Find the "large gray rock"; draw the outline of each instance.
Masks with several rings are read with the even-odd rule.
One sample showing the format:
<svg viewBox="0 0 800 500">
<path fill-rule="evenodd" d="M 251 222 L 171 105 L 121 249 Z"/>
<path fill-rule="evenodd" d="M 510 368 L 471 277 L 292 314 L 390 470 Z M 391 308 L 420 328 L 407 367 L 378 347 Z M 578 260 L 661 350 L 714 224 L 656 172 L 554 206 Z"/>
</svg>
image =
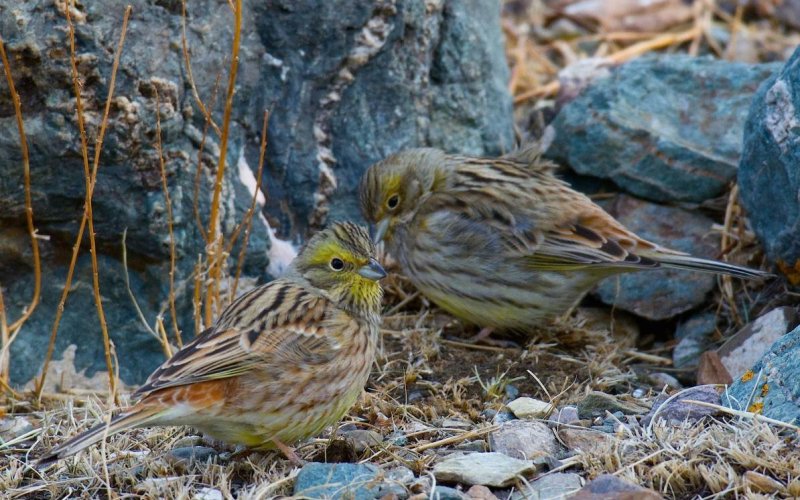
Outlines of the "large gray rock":
<svg viewBox="0 0 800 500">
<path fill-rule="evenodd" d="M 110 339 L 114 344 L 120 362 L 119 373 L 123 381 L 142 381 L 165 359 L 159 342 L 145 331 L 137 316 L 125 285 L 123 265 L 107 255 L 99 255 L 100 286 Z M 57 339 L 54 359 L 61 359 L 63 351 L 71 345 L 77 346 L 74 361 L 74 370 L 90 376 L 106 369 L 102 336 L 95 307 L 92 285 L 92 269 L 89 254 L 79 258 L 75 271 L 74 285 L 68 299 L 66 312 L 63 317 Z M 67 263 L 57 265 L 48 261 L 43 270 L 44 281 L 40 305 L 11 347 L 11 368 L 12 382 L 21 384 L 38 374 L 47 347 L 58 303 L 62 293 L 67 272 Z M 26 306 L 33 289 L 32 271 L 28 270 L 13 281 L 6 281 L 6 304 L 10 310 L 19 311 Z M 163 293 L 157 267 L 151 265 L 144 272 L 131 274 L 131 290 L 138 298 L 157 297 Z M 139 303 L 146 318 L 154 318 L 158 312 L 157 304 L 141 299 Z"/>
<path fill-rule="evenodd" d="M 495 154 L 511 148 L 513 138 L 511 108 L 497 2 L 441 0 L 376 0 L 372 2 L 285 0 L 268 2 L 246 1 L 220 221 L 223 233 L 229 236 L 251 202 L 263 109 L 272 109 L 264 182 L 268 192 L 265 211 L 280 236 L 297 243 L 331 219 L 360 218 L 354 188 L 367 165 L 402 147 L 428 145 L 466 153 Z M 153 1 L 135 4 L 122 56 L 94 198 L 95 231 L 101 258 L 101 287 L 120 361 L 123 381 L 138 383 L 162 359 L 157 341 L 140 325 L 120 280 L 120 240 L 125 228 L 132 281 L 143 284 L 134 290 L 150 321 L 165 307 L 170 240 L 155 141 L 156 90 L 159 95 L 164 156 L 173 208 L 178 265 L 178 298 L 184 337 L 191 337 L 192 266 L 206 247 L 193 215 L 195 173 L 204 127 L 187 78 L 181 48 L 181 2 Z M 33 204 L 36 228 L 51 241 L 44 242 L 44 300 L 16 341 L 12 370 L 15 383 L 27 380 L 41 365 L 64 272 L 82 213 L 84 179 L 69 62 L 66 20 L 60 3 L 0 1 L 0 25 L 21 99 L 31 153 Z M 4 81 L 0 85 L 0 246 L 23 250 L 0 254 L 0 282 L 7 288 L 6 301 L 13 319 L 30 298 L 30 253 L 25 247 L 21 154 L 13 109 Z M 126 1 L 80 3 L 74 14 L 79 62 L 90 145 L 99 125 Z M 221 121 L 232 34 L 232 13 L 226 0 L 200 0 L 188 4 L 187 32 L 195 85 L 218 125 Z M 104 367 L 98 325 L 88 299 L 68 300 L 56 354 L 69 342 L 79 345 L 76 360 L 90 374 Z M 265 218 L 255 216 L 245 266 L 246 276 L 263 279 L 278 268 L 269 247 L 273 240 Z M 210 128 L 203 149 L 198 206 L 206 227 L 218 156 L 220 137 Z M 83 267 L 72 288 L 90 289 L 90 276 Z M 220 70 L 223 74 L 218 91 L 214 87 Z"/>
<path fill-rule="evenodd" d="M 744 146 L 739 168 L 738 179 L 742 201 L 753 228 L 769 256 L 792 267 L 800 261 L 800 201 L 797 194 L 800 189 L 800 171 L 797 167 L 800 157 L 800 110 L 800 50 L 798 48 L 779 73 L 762 84 L 752 101 L 744 131 Z"/>
<path fill-rule="evenodd" d="M 506 88 L 508 74 L 500 31 L 499 2 L 440 0 L 377 0 L 373 2 L 299 0 L 281 0 L 273 2 L 259 2 L 254 12 L 258 33 L 267 50 L 269 63 L 261 66 L 262 103 L 274 103 L 267 177 L 270 187 L 269 209 L 281 222 L 281 231 L 301 235 L 309 224 L 318 225 L 329 210 L 332 219 L 360 217 L 356 189 L 364 168 L 395 151 L 412 146 L 431 145 L 450 151 L 491 155 L 511 148 L 513 139 L 511 100 Z M 256 159 L 257 144 L 248 145 L 247 158 Z"/>
<path fill-rule="evenodd" d="M 779 69 L 775 64 L 752 65 L 722 61 L 716 59 L 663 55 L 638 59 L 612 70 L 608 76 L 596 79 L 576 98 L 562 108 L 553 123 L 555 138 L 546 155 L 567 164 L 579 173 L 609 179 L 627 192 L 656 201 L 677 201 L 698 202 L 721 195 L 735 175 L 742 147 L 742 132 L 749 103 L 758 85 Z"/>
<path fill-rule="evenodd" d="M 632 273 L 604 280 L 597 289 L 597 293 L 603 302 L 651 320 L 668 319 L 702 304 L 715 284 L 715 278 L 712 274 L 672 269 L 665 269 Z M 715 258 L 716 246 L 709 234 L 714 221 L 698 213 L 677 208 L 658 205 L 621 194 L 603 206 L 628 228 L 642 237 L 656 243 L 700 257 Z"/>
<path fill-rule="evenodd" d="M 723 396 L 723 403 L 732 408 L 762 414 L 767 417 L 795 424 L 800 423 L 800 355 L 800 327 L 782 337 L 776 342 L 758 363 L 742 376 L 738 377 Z"/>
</svg>

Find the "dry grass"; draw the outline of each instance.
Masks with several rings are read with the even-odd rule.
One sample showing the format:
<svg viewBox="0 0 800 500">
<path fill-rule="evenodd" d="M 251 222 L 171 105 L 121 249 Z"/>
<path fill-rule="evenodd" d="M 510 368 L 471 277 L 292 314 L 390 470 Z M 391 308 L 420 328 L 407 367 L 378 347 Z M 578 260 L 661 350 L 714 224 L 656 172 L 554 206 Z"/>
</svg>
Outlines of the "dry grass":
<svg viewBox="0 0 800 500">
<path fill-rule="evenodd" d="M 620 315 L 583 312 L 539 333 L 519 347 L 503 348 L 469 345 L 463 339 L 476 332 L 431 307 L 403 278 L 393 273 L 386 283 L 385 317 L 379 355 L 366 392 L 341 425 L 375 430 L 386 438 L 382 444 L 358 453 L 329 429 L 325 435 L 301 445 L 297 453 L 306 460 L 356 461 L 408 467 L 421 477 L 429 474 L 437 456 L 463 448 L 488 449 L 488 434 L 495 429 L 487 415 L 501 409 L 512 391 L 561 405 L 576 403 L 589 391 L 626 394 L 643 389 L 642 403 L 647 404 L 661 388 L 650 386 L 645 375 L 668 366 L 670 347 L 646 338 L 637 345 L 629 327 Z M 280 454 L 249 454 L 207 441 L 185 428 L 138 429 L 110 438 L 104 447 L 94 447 L 41 471 L 28 465 L 44 451 L 80 431 L 105 421 L 116 392 L 73 391 L 55 394 L 47 391 L 44 374 L 38 381 L 38 390 L 21 394 L 6 386 L 0 355 L 0 385 L 5 386 L 4 406 L 0 408 L 0 489 L 7 498 L 101 497 L 202 498 L 217 489 L 225 498 L 264 498 L 291 493 L 295 470 Z M 576 471 L 588 479 L 607 472 L 657 490 L 669 498 L 800 496 L 800 444 L 797 433 L 744 416 L 732 416 L 695 425 L 641 427 L 635 422 L 621 425 L 608 446 L 565 458 L 558 469 Z M 763 59 L 799 41 L 796 34 L 764 30 L 764 20 L 738 9 L 731 16 L 710 0 L 694 1 L 691 19 L 664 26 L 661 32 L 627 32 L 593 29 L 577 37 L 550 38 L 539 35 L 559 14 L 552 1 L 522 0 L 505 3 L 533 6 L 521 13 L 508 11 L 503 20 L 512 72 L 510 87 L 521 116 L 546 103 L 559 92 L 558 71 L 569 63 L 596 56 L 617 64 L 653 50 L 707 52 L 733 60 L 743 39 L 751 40 Z M 189 51 L 184 32 L 184 57 L 195 103 L 205 118 L 204 145 L 209 128 L 223 144 L 208 227 L 204 227 L 195 198 L 194 217 L 207 243 L 206 255 L 199 259 L 193 274 L 196 332 L 230 299 L 220 292 L 230 279 L 234 295 L 241 268 L 228 262 L 234 241 L 242 234 L 245 248 L 256 200 L 232 236 L 218 233 L 219 192 L 225 168 L 224 154 L 233 96 L 237 42 L 233 43 L 222 121 L 215 123 L 212 116 L 217 91 L 204 103 L 193 81 Z M 724 280 L 710 307 L 717 307 L 720 332 L 728 332 L 748 321 L 751 312 L 786 301 L 783 287 L 762 289 Z M 720 256 L 735 262 L 763 263 L 753 235 L 747 228 L 734 188 L 724 205 L 717 230 L 721 236 Z M 170 453 L 173 448 L 201 443 L 218 451 L 211 462 L 181 462 Z M 91 224 L 91 198 L 99 160 L 99 146 L 91 170 L 83 129 L 87 206 L 81 229 Z M 0 294 L 0 332 L 5 351 L 22 323 L 6 319 Z M 157 318 L 151 331 L 169 354 L 170 347 L 163 321 Z M 731 34 L 727 45 L 720 45 L 712 35 L 712 27 L 726 26 Z M 171 214 L 163 156 L 159 153 L 166 207 Z M 29 424 L 21 435 L 5 429 L 6 423 Z M 198 154 L 195 195 L 197 199 L 203 164 Z M 261 176 L 266 139 L 265 115 L 258 180 Z M 181 344 L 174 311 L 170 311 L 174 340 Z M 231 1 L 232 20 L 240 19 L 240 2 Z M 75 74 L 78 122 L 82 123 L 78 80 Z M 58 318 L 53 327 L 53 341 L 58 331 Z M 154 149 L 161 150 L 159 132 Z M 114 351 L 108 346 L 109 367 Z M 72 265 L 80 249 L 76 242 Z M 35 246 L 33 222 L 29 228 Z M 120 405 L 128 403 L 123 392 Z"/>
<path fill-rule="evenodd" d="M 384 442 L 359 454 L 340 439 L 331 439 L 331 431 L 298 447 L 299 456 L 307 460 L 371 462 L 387 468 L 401 464 L 421 476 L 429 473 L 437 457 L 466 447 L 488 450 L 488 433 L 495 429 L 484 411 L 502 409 L 507 387 L 560 405 L 578 402 L 588 390 L 628 393 L 635 387 L 646 388 L 633 372 L 642 366 L 622 361 L 629 355 L 612 347 L 606 336 L 595 332 L 582 349 L 536 343 L 528 348 L 491 350 L 456 347 L 446 337 L 462 334 L 460 326 L 423 307 L 421 312 L 403 311 L 387 318 L 381 351 L 367 391 L 341 425 L 374 430 L 385 436 Z M 294 468 L 277 453 L 249 455 L 203 439 L 185 428 L 157 428 L 133 430 L 109 439 L 105 451 L 96 446 L 40 472 L 26 463 L 68 436 L 104 421 L 107 405 L 105 394 L 44 395 L 41 409 L 24 400 L 13 402 L 12 414 L 32 423 L 32 431 L 0 446 L 0 488 L 12 498 L 22 497 L 105 496 L 108 487 L 117 495 L 142 495 L 157 498 L 200 495 L 207 487 L 221 491 L 225 497 L 258 498 L 290 493 Z M 608 472 L 660 491 L 670 498 L 706 497 L 744 495 L 756 490 L 753 482 L 773 485 L 778 496 L 796 496 L 800 487 L 800 441 L 795 433 L 745 417 L 710 420 L 700 425 L 642 427 L 634 422 L 619 427 L 609 446 L 563 459 L 564 469 L 592 477 Z M 170 455 L 172 448 L 197 444 L 214 447 L 220 454 L 210 462 L 183 463 Z M 650 401 L 658 388 L 652 388 L 640 401 Z M 573 333 L 583 335 L 578 326 Z"/>
</svg>

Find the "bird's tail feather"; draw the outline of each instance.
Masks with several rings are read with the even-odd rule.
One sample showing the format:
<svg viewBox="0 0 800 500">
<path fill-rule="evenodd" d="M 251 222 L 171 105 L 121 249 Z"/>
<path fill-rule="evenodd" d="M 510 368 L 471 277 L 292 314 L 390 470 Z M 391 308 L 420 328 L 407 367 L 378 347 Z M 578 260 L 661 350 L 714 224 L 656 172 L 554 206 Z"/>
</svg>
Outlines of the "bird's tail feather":
<svg viewBox="0 0 800 500">
<path fill-rule="evenodd" d="M 727 263 L 723 262 L 684 255 L 670 255 L 661 254 L 651 257 L 655 260 L 663 267 L 692 270 L 720 274 L 724 274 L 745 279 L 763 279 L 775 276 L 767 272 Z"/>
<path fill-rule="evenodd" d="M 36 466 L 41 467 L 72 455 L 102 440 L 107 437 L 128 429 L 146 424 L 159 416 L 160 412 L 159 408 L 142 408 L 115 416 L 109 424 L 100 424 L 72 438 L 49 451 L 37 461 Z"/>
</svg>

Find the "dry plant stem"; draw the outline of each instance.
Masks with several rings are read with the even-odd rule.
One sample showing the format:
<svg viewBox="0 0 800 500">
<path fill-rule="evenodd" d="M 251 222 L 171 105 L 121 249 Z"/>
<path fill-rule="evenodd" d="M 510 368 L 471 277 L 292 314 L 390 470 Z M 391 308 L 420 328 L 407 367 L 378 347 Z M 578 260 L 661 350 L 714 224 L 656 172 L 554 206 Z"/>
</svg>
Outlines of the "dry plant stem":
<svg viewBox="0 0 800 500">
<path fill-rule="evenodd" d="M 236 297 L 236 293 L 249 241 L 252 219 L 257 207 L 257 201 L 258 195 L 261 191 L 263 170 L 266 150 L 267 146 L 267 134 L 269 118 L 269 111 L 265 110 L 263 119 L 259 158 L 259 162 L 256 177 L 256 185 L 251 204 L 242 222 L 238 225 L 231 238 L 227 253 L 229 254 L 242 228 L 244 227 L 244 235 L 242 245 L 238 256 L 235 276 L 229 299 L 231 301 Z"/>
<path fill-rule="evenodd" d="M 15 87 L 3 40 L 0 35 L 0 53 L 5 75 L 15 112 L 15 116 L 20 137 L 20 143 L 22 155 L 26 220 L 32 247 L 34 270 L 34 289 L 30 304 L 25 310 L 20 318 L 13 322 L 8 329 L 11 333 L 17 331 L 27 320 L 36 308 L 40 300 L 41 280 L 41 272 L 38 242 L 33 220 L 33 212 L 31 196 L 29 152 L 24 126 L 20 100 Z M 8 338 L 9 342 L 13 339 Z"/>
<path fill-rule="evenodd" d="M 193 76 L 188 46 L 186 31 L 186 0 L 182 0 L 182 13 L 181 17 L 182 31 L 182 51 L 187 72 L 187 76 L 192 92 L 194 99 L 206 121 L 214 130 L 218 137 L 221 136 L 221 132 L 199 95 Z"/>
<path fill-rule="evenodd" d="M 167 359 L 171 358 L 173 354 L 170 346 L 166 329 L 164 326 L 162 318 L 158 317 L 156 321 L 156 328 L 159 333 L 159 339 L 162 345 L 165 355 Z"/>
<path fill-rule="evenodd" d="M 158 340 L 161 344 L 166 357 L 168 359 L 172 356 L 171 349 L 165 335 L 158 333 L 151 328 L 146 319 L 131 288 L 128 270 L 126 242 L 127 229 L 123 231 L 122 248 L 122 256 L 125 282 L 127 291 L 139 318 L 146 330 Z"/>
<path fill-rule="evenodd" d="M 610 64 L 620 64 L 651 51 L 663 48 L 693 40 L 703 35 L 703 26 L 699 23 L 691 29 L 681 33 L 669 33 L 657 36 L 647 40 L 637 43 L 610 55 L 605 58 Z M 518 104 L 534 98 L 538 98 L 556 95 L 560 89 L 560 84 L 557 79 L 548 83 L 522 93 L 514 97 L 514 104 Z"/>
<path fill-rule="evenodd" d="M 160 99 L 157 86 L 154 86 L 156 101 L 156 148 L 159 158 L 159 164 L 161 176 L 162 188 L 164 195 L 167 214 L 167 221 L 169 237 L 170 259 L 169 282 L 169 307 L 174 336 L 179 349 L 183 345 L 180 331 L 177 321 L 177 315 L 175 301 L 175 269 L 176 261 L 175 242 L 173 226 L 173 217 L 172 206 L 167 183 L 165 163 L 163 152 L 161 136 L 160 113 Z"/>
<path fill-rule="evenodd" d="M 618 64 L 622 63 L 648 52 L 686 42 L 695 38 L 698 34 L 702 35 L 702 30 L 697 27 L 691 29 L 681 33 L 670 33 L 658 36 L 652 39 L 635 44 L 611 55 L 607 58 L 611 63 Z"/>
<path fill-rule="evenodd" d="M 637 359 L 658 365 L 670 366 L 673 362 L 671 358 L 667 358 L 646 353 L 630 349 L 631 350 L 623 350 L 622 354 L 632 359 Z"/>
<path fill-rule="evenodd" d="M 416 446 L 410 450 L 416 453 L 420 453 L 426 450 L 440 447 L 460 442 L 487 434 L 499 429 L 499 425 L 494 425 L 478 429 L 477 429 L 460 434 L 456 436 L 452 436 L 441 440 Z"/>
<path fill-rule="evenodd" d="M 55 318 L 41 375 L 36 385 L 36 395 L 38 400 L 43 389 L 49 363 L 52 357 L 59 324 L 70 288 L 85 227 L 88 222 L 93 275 L 93 286 L 95 302 L 102 331 L 105 355 L 109 376 L 109 389 L 111 394 L 116 394 L 113 368 L 110 353 L 110 342 L 99 290 L 99 278 L 92 215 L 92 200 L 99 164 L 100 155 L 115 85 L 116 75 L 127 29 L 128 22 L 132 8 L 128 4 L 124 14 L 122 29 L 115 54 L 104 112 L 95 144 L 94 162 L 90 173 L 89 168 L 88 149 L 81 94 L 82 83 L 77 68 L 76 56 L 75 33 L 70 13 L 74 0 L 71 0 L 69 7 L 65 9 L 69 31 L 70 45 L 70 60 L 74 91 L 76 98 L 76 111 L 81 139 L 81 148 L 84 165 L 84 175 L 86 182 L 86 194 L 84 211 L 68 270 L 67 277 Z"/>
<path fill-rule="evenodd" d="M 751 418 L 757 421 L 793 430 L 798 433 L 800 433 L 800 426 L 763 416 L 763 415 L 745 411 L 737 410 L 727 407 L 704 401 L 685 399 L 681 401 L 684 403 L 715 409 L 723 413 L 743 418 Z"/>
<path fill-rule="evenodd" d="M 199 335 L 202 330 L 202 282 L 203 284 L 202 276 L 203 272 L 202 257 L 200 254 L 194 270 L 193 314 L 195 331 L 195 336 Z"/>
<path fill-rule="evenodd" d="M 560 89 L 560 83 L 557 79 L 553 81 L 525 92 L 514 97 L 514 104 L 524 102 L 530 99 L 551 96 L 556 95 Z"/>
<path fill-rule="evenodd" d="M 731 245 L 730 236 L 734 221 L 736 208 L 738 201 L 738 194 L 739 190 L 738 185 L 735 184 L 730 192 L 724 218 L 724 228 L 721 234 L 721 247 L 724 253 L 722 257 L 726 261 L 728 261 L 728 253 Z M 720 276 L 722 294 L 729 307 L 735 323 L 739 327 L 743 326 L 743 322 L 741 316 L 738 311 L 734 294 L 732 277 L 727 275 Z"/>
<path fill-rule="evenodd" d="M 209 272 L 209 282 L 205 299 L 205 325 L 211 325 L 213 318 L 215 298 L 218 296 L 219 282 L 221 278 L 221 273 L 223 246 L 223 238 L 217 234 L 219 221 L 219 210 L 222 186 L 224 179 L 230 122 L 239 59 L 238 55 L 240 46 L 242 15 L 242 0 L 236 0 L 234 12 L 234 24 L 231 63 L 222 126 L 219 158 L 212 200 L 208 234 L 209 258 L 211 265 Z"/>
<path fill-rule="evenodd" d="M 10 357 L 9 353 L 10 343 L 10 338 L 8 329 L 7 318 L 5 310 L 2 288 L 0 286 L 0 341 L 2 344 L 0 354 L 0 381 L 7 385 L 10 374 Z"/>
</svg>

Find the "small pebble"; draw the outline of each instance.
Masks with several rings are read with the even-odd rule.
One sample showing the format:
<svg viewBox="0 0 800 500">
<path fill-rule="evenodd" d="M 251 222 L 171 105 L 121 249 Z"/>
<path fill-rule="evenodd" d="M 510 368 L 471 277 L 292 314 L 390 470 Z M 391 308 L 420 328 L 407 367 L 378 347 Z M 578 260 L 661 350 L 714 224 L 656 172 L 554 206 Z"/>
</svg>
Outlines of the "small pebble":
<svg viewBox="0 0 800 500">
<path fill-rule="evenodd" d="M 349 443 L 357 454 L 363 453 L 369 449 L 373 450 L 379 447 L 383 441 L 383 437 L 378 432 L 371 430 L 357 429 L 346 432 L 340 432 L 341 437 Z"/>
<path fill-rule="evenodd" d="M 479 485 L 474 485 L 467 490 L 466 495 L 470 498 L 474 500 L 498 500 L 491 490 L 485 486 Z"/>
<path fill-rule="evenodd" d="M 437 485 L 431 493 L 429 498 L 436 500 L 471 500 L 468 496 L 456 489 L 450 487 L 442 486 Z"/>
<path fill-rule="evenodd" d="M 574 424 L 580 420 L 577 408 L 573 406 L 565 406 L 557 411 L 550 415 L 549 420 L 550 424 Z"/>
<path fill-rule="evenodd" d="M 193 498 L 193 500 L 223 500 L 224 496 L 220 490 L 212 488 L 205 487 L 201 488 Z"/>
<path fill-rule="evenodd" d="M 384 476 L 386 480 L 398 483 L 404 485 L 409 485 L 414 482 L 415 478 L 414 472 L 410 469 L 406 467 L 402 466 L 398 466 L 389 469 L 384 472 Z"/>
<path fill-rule="evenodd" d="M 396 431 L 391 433 L 386 437 L 387 441 L 397 446 L 405 446 L 408 442 L 408 438 L 406 434 L 400 431 Z"/>
<path fill-rule="evenodd" d="M 495 414 L 491 422 L 495 425 L 501 425 L 506 422 L 518 419 L 514 414 L 508 411 L 500 411 Z"/>
<path fill-rule="evenodd" d="M 514 400 L 518 398 L 520 392 L 518 388 L 513 385 L 510 384 L 505 387 L 505 391 L 506 397 L 508 401 Z"/>
</svg>

